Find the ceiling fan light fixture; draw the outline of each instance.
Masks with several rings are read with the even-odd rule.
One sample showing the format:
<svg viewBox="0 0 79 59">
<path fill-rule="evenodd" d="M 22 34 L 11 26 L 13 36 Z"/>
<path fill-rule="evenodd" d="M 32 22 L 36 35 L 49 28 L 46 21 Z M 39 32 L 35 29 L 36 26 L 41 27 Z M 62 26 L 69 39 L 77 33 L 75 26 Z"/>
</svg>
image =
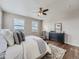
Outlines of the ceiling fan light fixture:
<svg viewBox="0 0 79 59">
<path fill-rule="evenodd" d="M 38 16 L 44 15 L 42 13 L 38 13 Z"/>
<path fill-rule="evenodd" d="M 38 16 L 47 15 L 47 13 L 45 13 L 49 10 L 47 9 L 39 8 L 38 15 Z"/>
</svg>

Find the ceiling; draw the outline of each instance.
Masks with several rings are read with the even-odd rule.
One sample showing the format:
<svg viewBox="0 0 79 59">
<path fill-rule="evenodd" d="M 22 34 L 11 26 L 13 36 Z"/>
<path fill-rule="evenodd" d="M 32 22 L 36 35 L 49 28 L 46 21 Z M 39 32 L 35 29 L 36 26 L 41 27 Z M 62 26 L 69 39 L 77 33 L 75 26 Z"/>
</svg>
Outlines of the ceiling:
<svg viewBox="0 0 79 59">
<path fill-rule="evenodd" d="M 79 4 L 79 0 L 0 0 L 0 5 L 2 8 L 4 10 L 8 12 L 19 14 L 25 16 L 27 16 L 39 19 L 43 20 L 44 19 L 52 19 L 53 16 L 53 19 L 59 19 L 61 16 L 63 19 L 64 16 L 67 17 L 70 15 L 74 14 L 76 12 L 74 11 L 79 11 L 79 6 L 78 8 Z M 49 10 L 47 13 L 48 13 L 48 15 L 44 16 L 37 16 L 38 9 L 41 7 L 50 9 Z"/>
</svg>

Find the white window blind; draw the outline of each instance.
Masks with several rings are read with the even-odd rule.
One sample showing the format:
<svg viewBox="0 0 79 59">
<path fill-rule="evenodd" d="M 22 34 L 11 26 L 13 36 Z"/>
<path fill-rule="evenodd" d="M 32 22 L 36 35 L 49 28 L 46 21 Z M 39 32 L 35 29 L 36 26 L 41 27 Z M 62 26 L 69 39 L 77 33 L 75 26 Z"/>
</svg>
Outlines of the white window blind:
<svg viewBox="0 0 79 59">
<path fill-rule="evenodd" d="M 18 19 L 15 18 L 14 21 L 14 28 L 15 30 L 19 29 L 20 30 L 24 30 L 24 20 Z"/>
<path fill-rule="evenodd" d="M 32 21 L 32 32 L 38 32 L 38 21 Z"/>
</svg>

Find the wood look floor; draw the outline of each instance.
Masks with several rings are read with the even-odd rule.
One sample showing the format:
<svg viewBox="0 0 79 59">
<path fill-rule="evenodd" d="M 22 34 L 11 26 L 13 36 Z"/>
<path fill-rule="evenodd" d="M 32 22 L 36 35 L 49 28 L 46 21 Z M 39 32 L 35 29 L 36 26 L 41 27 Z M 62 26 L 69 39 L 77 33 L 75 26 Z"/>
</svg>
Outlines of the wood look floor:
<svg viewBox="0 0 79 59">
<path fill-rule="evenodd" d="M 79 59 L 79 47 L 77 47 L 70 45 L 57 42 L 53 41 L 48 41 L 47 40 L 48 44 L 52 44 L 62 48 L 67 50 L 66 54 L 65 54 L 63 59 Z"/>
</svg>

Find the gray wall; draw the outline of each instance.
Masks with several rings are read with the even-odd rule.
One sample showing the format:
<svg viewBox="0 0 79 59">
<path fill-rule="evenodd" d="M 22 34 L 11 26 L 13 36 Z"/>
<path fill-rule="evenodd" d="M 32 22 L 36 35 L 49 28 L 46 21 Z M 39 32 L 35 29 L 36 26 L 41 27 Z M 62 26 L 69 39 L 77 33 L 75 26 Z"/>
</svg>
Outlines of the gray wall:
<svg viewBox="0 0 79 59">
<path fill-rule="evenodd" d="M 79 47 L 79 18 L 75 18 L 71 17 L 73 18 L 66 18 L 68 19 L 62 18 L 64 19 L 60 18 L 62 19 L 53 19 L 53 18 L 48 20 L 44 20 L 43 23 L 43 30 L 45 31 L 49 31 L 47 32 L 51 31 L 54 31 L 55 29 L 55 24 L 58 23 L 62 23 L 62 29 L 65 34 L 65 43 L 77 46 Z"/>
<path fill-rule="evenodd" d="M 2 11 L 0 7 L 0 30 L 2 27 Z"/>
<path fill-rule="evenodd" d="M 20 19 L 24 20 L 24 24 L 25 22 L 24 26 L 25 30 L 24 28 L 25 35 L 33 35 L 40 36 L 42 32 L 42 20 L 38 20 L 30 17 L 27 17 L 23 16 L 10 13 L 6 12 L 4 12 L 3 15 L 3 24 L 2 28 L 7 29 L 9 29 L 13 30 L 13 21 L 16 17 L 16 19 Z M 32 32 L 32 22 L 33 20 L 38 21 L 39 25 L 38 23 L 38 32 Z"/>
</svg>

